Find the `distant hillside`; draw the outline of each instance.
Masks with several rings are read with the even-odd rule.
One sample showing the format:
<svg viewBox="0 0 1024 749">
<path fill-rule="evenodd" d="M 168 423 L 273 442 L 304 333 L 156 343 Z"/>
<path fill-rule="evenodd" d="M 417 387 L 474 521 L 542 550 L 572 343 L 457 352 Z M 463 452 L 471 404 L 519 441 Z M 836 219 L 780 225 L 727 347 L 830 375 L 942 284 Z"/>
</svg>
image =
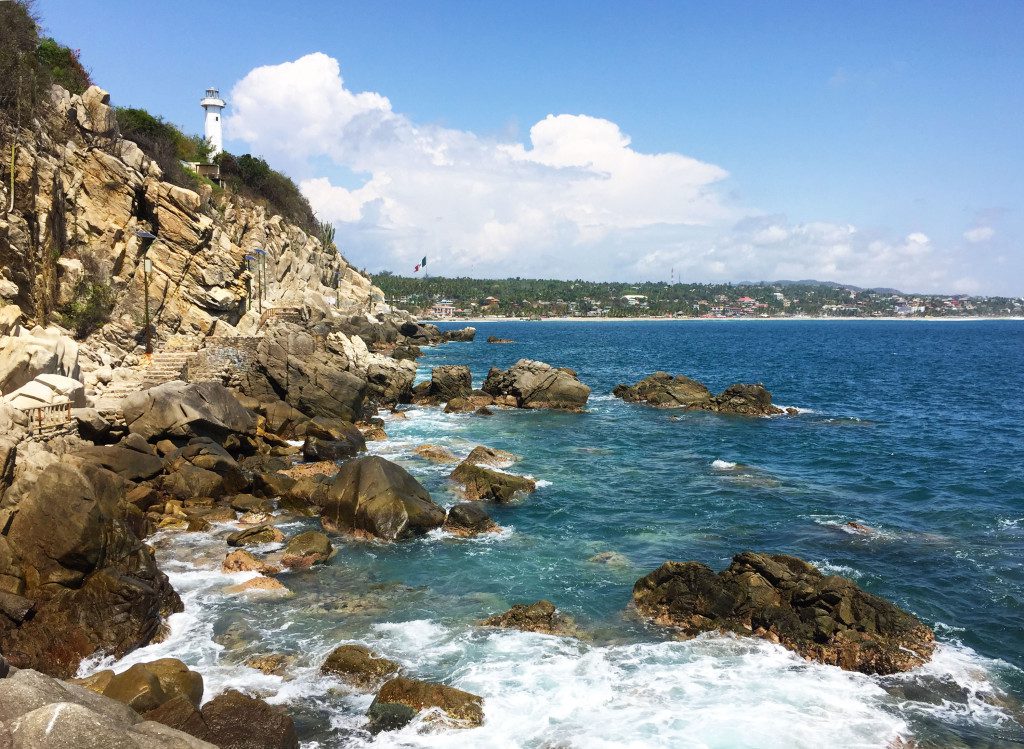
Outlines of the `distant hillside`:
<svg viewBox="0 0 1024 749">
<path fill-rule="evenodd" d="M 374 278 L 375 284 L 384 291 L 389 302 L 415 313 L 429 316 L 453 310 L 454 316 L 500 315 L 525 317 L 548 316 L 586 316 L 769 317 L 798 316 L 874 317 L 893 316 L 1002 316 L 1022 314 L 1022 300 L 1010 298 L 907 294 L 894 289 L 865 289 L 833 282 L 805 281 L 748 282 L 732 284 L 670 284 L 662 282 L 625 283 L 512 278 L 508 279 L 487 279 L 432 277 L 408 277 L 382 273 Z M 434 312 L 435 303 L 451 302 Z"/>
</svg>

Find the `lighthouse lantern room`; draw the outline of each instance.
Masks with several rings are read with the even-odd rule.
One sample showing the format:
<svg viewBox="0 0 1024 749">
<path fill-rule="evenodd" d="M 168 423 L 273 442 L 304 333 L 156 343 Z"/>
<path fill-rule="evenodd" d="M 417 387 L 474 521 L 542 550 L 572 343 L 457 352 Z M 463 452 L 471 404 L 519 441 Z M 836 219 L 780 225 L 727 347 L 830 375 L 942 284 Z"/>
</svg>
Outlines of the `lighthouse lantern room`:
<svg viewBox="0 0 1024 749">
<path fill-rule="evenodd" d="M 223 143 L 221 117 L 221 113 L 226 105 L 225 101 L 221 99 L 217 88 L 211 87 L 206 90 L 206 94 L 200 103 L 205 112 L 205 124 L 204 133 L 206 138 L 212 145 L 211 159 L 223 151 Z"/>
</svg>

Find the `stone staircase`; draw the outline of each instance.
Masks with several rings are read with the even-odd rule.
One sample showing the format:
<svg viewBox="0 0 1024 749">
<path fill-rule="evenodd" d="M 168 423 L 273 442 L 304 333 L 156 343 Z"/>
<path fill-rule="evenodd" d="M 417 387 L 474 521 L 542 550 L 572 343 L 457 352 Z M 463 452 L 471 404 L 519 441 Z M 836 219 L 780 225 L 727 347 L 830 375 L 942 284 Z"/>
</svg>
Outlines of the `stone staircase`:
<svg viewBox="0 0 1024 749">
<path fill-rule="evenodd" d="M 174 380 L 185 379 L 185 369 L 190 359 L 194 356 L 194 352 L 167 350 L 162 350 L 153 354 L 148 366 L 141 367 L 143 375 L 141 379 L 141 389 L 143 390 Z"/>
</svg>

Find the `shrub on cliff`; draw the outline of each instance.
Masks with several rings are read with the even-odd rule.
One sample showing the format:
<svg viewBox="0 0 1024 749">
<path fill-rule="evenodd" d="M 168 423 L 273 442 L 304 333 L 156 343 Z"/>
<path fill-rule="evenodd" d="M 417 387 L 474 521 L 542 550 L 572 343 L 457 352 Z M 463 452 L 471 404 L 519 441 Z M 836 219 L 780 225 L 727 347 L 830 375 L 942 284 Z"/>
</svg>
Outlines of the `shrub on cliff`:
<svg viewBox="0 0 1024 749">
<path fill-rule="evenodd" d="M 234 192 L 263 203 L 272 211 L 295 223 L 311 234 L 320 235 L 320 227 L 308 201 L 289 177 L 271 168 L 264 159 L 247 154 L 237 156 L 224 152 L 218 157 L 222 182 Z"/>
<path fill-rule="evenodd" d="M 182 165 L 181 161 L 206 162 L 211 154 L 211 146 L 206 140 L 198 136 L 188 136 L 171 123 L 140 108 L 120 107 L 116 109 L 118 125 L 122 138 L 133 141 L 160 166 L 166 181 L 194 190 L 197 185 L 196 175 Z"/>
<path fill-rule="evenodd" d="M 114 291 L 109 284 L 85 279 L 77 286 L 73 300 L 58 310 L 63 325 L 73 330 L 78 338 L 84 338 L 104 325 L 109 319 L 117 299 Z"/>
</svg>

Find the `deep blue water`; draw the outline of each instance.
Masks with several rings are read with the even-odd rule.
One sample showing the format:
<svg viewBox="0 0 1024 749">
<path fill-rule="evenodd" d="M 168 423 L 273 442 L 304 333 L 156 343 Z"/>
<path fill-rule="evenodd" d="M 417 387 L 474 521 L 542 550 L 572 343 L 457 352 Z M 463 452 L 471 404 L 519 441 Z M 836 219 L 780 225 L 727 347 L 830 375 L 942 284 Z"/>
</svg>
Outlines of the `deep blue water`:
<svg viewBox="0 0 1024 749">
<path fill-rule="evenodd" d="M 357 731 L 370 696 L 333 692 L 314 672 L 323 655 L 340 641 L 358 640 L 404 662 L 415 675 L 444 680 L 483 695 L 488 709 L 484 729 L 431 733 L 419 726 L 375 741 L 385 746 L 692 747 L 886 746 L 896 737 L 914 737 L 924 746 L 1013 746 L 1022 740 L 1020 699 L 1024 694 L 1024 466 L 1024 322 L 975 322 L 662 321 L 609 323 L 479 323 L 476 342 L 430 348 L 420 363 L 423 378 L 436 364 L 469 364 L 478 386 L 489 368 L 531 358 L 573 368 L 594 391 L 586 414 L 500 410 L 494 416 L 446 415 L 433 408 L 410 408 L 408 420 L 387 419 L 388 440 L 371 448 L 410 469 L 444 506 L 459 500 L 442 467 L 417 458 L 410 451 L 423 442 L 442 444 L 463 456 L 476 443 L 513 451 L 523 459 L 509 470 L 544 481 L 536 493 L 512 505 L 487 507 L 507 532 L 484 542 L 435 537 L 391 547 L 340 541 L 341 553 L 327 568 L 281 578 L 296 595 L 282 602 L 253 603 L 224 597 L 202 570 L 203 540 L 164 542 L 164 553 L 189 607 L 170 641 L 129 657 L 175 654 L 202 668 L 211 687 L 254 685 L 295 711 L 308 747 L 361 746 L 369 739 Z M 881 680 L 812 665 L 761 641 L 713 637 L 677 644 L 625 611 L 634 581 L 668 559 L 702 561 L 720 570 L 734 554 L 747 549 L 796 554 L 899 604 L 935 628 L 942 644 L 933 663 L 916 673 Z M 613 385 L 636 380 L 659 369 L 695 377 L 717 392 L 733 382 L 764 382 L 777 404 L 802 408 L 799 416 L 756 419 L 656 410 L 611 398 Z M 549 597 L 592 634 L 585 643 L 478 629 L 475 622 L 512 604 Z M 240 656 L 270 649 L 297 655 L 295 678 L 285 683 L 238 666 Z M 252 631 L 241 652 L 214 644 L 232 624 Z M 622 555 L 617 567 L 588 561 L 603 550 Z M 871 535 L 850 534 L 841 527 L 851 519 L 875 529 Z M 514 338 L 513 345 L 487 345 L 487 335 Z"/>
</svg>

